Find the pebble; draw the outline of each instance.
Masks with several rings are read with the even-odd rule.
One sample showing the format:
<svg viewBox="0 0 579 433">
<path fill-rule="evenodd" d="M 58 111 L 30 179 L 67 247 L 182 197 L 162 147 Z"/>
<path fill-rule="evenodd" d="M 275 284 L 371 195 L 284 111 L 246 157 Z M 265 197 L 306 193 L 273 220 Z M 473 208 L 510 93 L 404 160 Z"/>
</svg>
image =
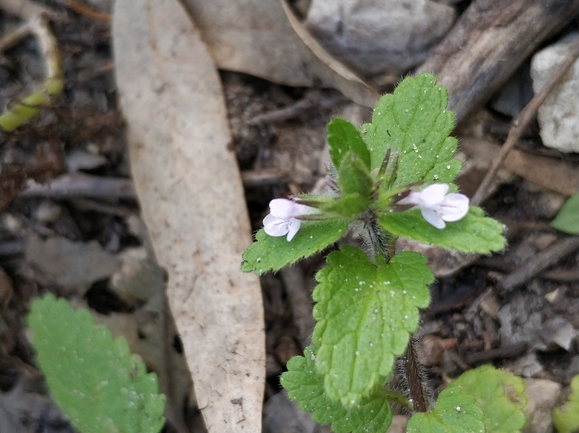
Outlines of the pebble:
<svg viewBox="0 0 579 433">
<path fill-rule="evenodd" d="M 306 25 L 308 29 L 330 53 L 363 75 L 385 74 L 398 75 L 416 66 L 425 60 L 429 52 L 445 35 L 452 26 L 456 18 L 456 13 L 453 7 L 426 0 L 390 0 L 386 2 L 382 0 L 313 0 L 307 15 Z"/>
<path fill-rule="evenodd" d="M 559 150 L 566 153 L 573 152 L 579 153 L 579 100 L 573 96 L 579 94 L 579 60 L 577 60 L 566 75 L 548 97 L 539 109 L 537 118 L 540 126 L 540 134 L 545 146 Z M 579 33 L 571 33 L 556 43 L 545 48 L 534 55 L 531 64 L 531 75 L 533 82 L 533 88 L 536 93 L 540 90 L 561 64 L 568 52 L 570 47 L 579 37 Z"/>
<path fill-rule="evenodd" d="M 561 384 L 545 379 L 525 379 L 526 390 L 525 394 L 528 400 L 528 402 L 524 410 L 527 416 L 528 420 L 522 433 L 542 433 L 552 431 L 552 418 L 551 413 L 557 402 L 561 389 Z"/>
</svg>

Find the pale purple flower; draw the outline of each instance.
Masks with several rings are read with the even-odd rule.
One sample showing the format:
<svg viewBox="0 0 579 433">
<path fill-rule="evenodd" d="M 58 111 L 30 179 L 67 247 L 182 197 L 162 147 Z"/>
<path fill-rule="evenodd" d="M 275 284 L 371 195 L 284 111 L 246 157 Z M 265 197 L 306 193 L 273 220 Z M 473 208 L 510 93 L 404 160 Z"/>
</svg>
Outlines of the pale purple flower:
<svg viewBox="0 0 579 433">
<path fill-rule="evenodd" d="M 444 229 L 446 225 L 445 222 L 452 222 L 457 221 L 465 217 L 469 209 L 469 200 L 467 196 L 457 193 L 452 193 L 448 194 L 449 184 L 432 184 L 418 192 L 412 192 L 406 197 L 398 202 L 398 204 L 411 204 L 419 207 L 423 218 L 430 224 L 439 229 Z"/>
<path fill-rule="evenodd" d="M 315 208 L 298 203 L 290 199 L 274 199 L 269 203 L 270 213 L 263 219 L 264 231 L 269 235 L 275 237 L 283 236 L 287 234 L 287 241 L 291 241 L 299 230 L 302 222 L 298 217 L 317 212 Z"/>
</svg>

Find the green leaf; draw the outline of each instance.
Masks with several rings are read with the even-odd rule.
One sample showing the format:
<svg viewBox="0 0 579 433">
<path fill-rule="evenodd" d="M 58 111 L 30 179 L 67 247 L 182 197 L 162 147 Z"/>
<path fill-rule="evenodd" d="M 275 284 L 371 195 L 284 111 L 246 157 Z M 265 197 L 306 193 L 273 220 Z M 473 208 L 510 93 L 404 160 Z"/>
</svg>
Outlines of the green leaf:
<svg viewBox="0 0 579 433">
<path fill-rule="evenodd" d="M 551 223 L 552 227 L 563 232 L 573 235 L 579 235 L 579 193 L 577 193 L 570 197 L 563 206 L 555 218 Z"/>
<path fill-rule="evenodd" d="M 281 379 L 282 386 L 287 389 L 289 398 L 297 402 L 301 409 L 306 412 L 312 412 L 313 419 L 320 424 L 331 424 L 332 430 L 337 433 L 382 433 L 388 429 L 392 421 L 392 414 L 390 406 L 386 400 L 378 393 L 366 397 L 356 406 L 349 409 L 345 408 L 338 402 L 327 397 L 324 391 L 324 378 L 316 371 L 315 362 L 316 357 L 312 348 L 308 347 L 304 352 L 304 356 L 293 357 L 287 364 L 288 371 L 282 374 Z"/>
<path fill-rule="evenodd" d="M 410 418 L 406 430 L 407 433 L 484 433 L 485 431 L 483 420 L 484 415 L 482 411 L 476 404 L 475 398 L 467 394 L 462 393 L 459 387 L 448 388 L 441 392 L 438 398 L 436 408 L 428 413 L 417 413 Z"/>
<path fill-rule="evenodd" d="M 371 199 L 366 195 L 362 195 L 358 193 L 352 193 L 343 195 L 340 197 L 331 201 L 325 202 L 317 207 L 325 213 L 331 213 L 335 215 L 352 219 L 356 218 L 358 216 L 368 208 Z"/>
<path fill-rule="evenodd" d="M 463 373 L 460 377 L 450 383 L 449 388 L 459 388 L 462 393 L 470 395 L 476 399 L 476 404 L 482 411 L 484 416 L 483 420 L 487 433 L 518 433 L 523 429 L 526 423 L 526 417 L 523 410 L 526 404 L 525 387 L 524 381 L 520 378 L 507 371 L 498 369 L 490 365 L 486 365 Z"/>
<path fill-rule="evenodd" d="M 449 136 L 454 127 L 455 122 L 454 113 L 446 110 L 448 102 L 447 90 L 442 86 L 436 85 L 436 76 L 426 73 L 415 78 L 406 77 L 395 90 L 393 94 L 385 95 L 379 99 L 373 112 L 372 123 L 363 125 L 361 131 L 371 155 L 371 171 L 379 169 L 389 147 L 392 155 L 399 155 L 397 175 L 392 187 L 403 186 L 422 181 L 430 182 L 449 183 L 455 179 L 460 170 L 460 162 L 452 159 L 457 147 L 457 140 Z"/>
<path fill-rule="evenodd" d="M 124 338 L 113 339 L 108 328 L 96 325 L 88 310 L 82 309 L 75 312 L 65 300 L 58 300 L 51 294 L 33 301 L 28 319 L 38 363 L 55 401 L 76 428 L 83 433 L 158 433 L 164 424 L 163 414 L 165 403 L 165 396 L 158 393 L 158 383 L 155 373 L 147 374 L 145 366 L 138 356 L 130 354 L 128 344 Z"/>
<path fill-rule="evenodd" d="M 263 229 L 259 230 L 256 235 L 256 241 L 247 248 L 243 255 L 242 271 L 262 274 L 270 270 L 278 270 L 286 265 L 291 264 L 302 258 L 309 256 L 324 249 L 341 238 L 348 228 L 349 221 L 341 219 L 322 221 L 311 221 L 303 222 L 301 228 L 292 240 L 288 242 L 285 236 L 279 237 L 273 237 L 266 234 Z"/>
<path fill-rule="evenodd" d="M 363 162 L 352 152 L 348 152 L 344 157 L 341 165 L 338 171 L 338 185 L 342 194 L 346 194 L 357 193 L 365 196 L 369 196 L 373 183 L 368 171 Z"/>
<path fill-rule="evenodd" d="M 571 392 L 568 402 L 561 408 L 555 408 L 553 412 L 553 420 L 556 430 L 560 433 L 571 433 L 579 431 L 579 374 L 572 379 L 570 386 Z"/>
<path fill-rule="evenodd" d="M 338 184 L 340 191 L 340 197 L 332 199 L 327 197 L 314 198 L 307 196 L 306 200 L 310 199 L 318 202 L 314 206 L 326 213 L 332 214 L 338 217 L 344 217 L 352 220 L 358 217 L 362 213 L 367 210 L 370 204 L 370 199 L 373 183 L 367 168 L 361 160 L 352 152 L 348 150 L 341 160 L 341 165 L 338 171 Z"/>
<path fill-rule="evenodd" d="M 494 251 L 500 251 L 505 247 L 506 241 L 503 235 L 504 228 L 498 221 L 484 216 L 484 212 L 480 208 L 471 206 L 467 215 L 459 221 L 447 223 L 445 229 L 437 229 L 426 221 L 422 216 L 420 210 L 416 208 L 403 212 L 389 212 L 379 215 L 379 221 L 384 229 L 396 235 L 419 241 L 423 243 L 436 245 L 443 248 L 458 250 L 464 252 L 485 254 Z"/>
<path fill-rule="evenodd" d="M 343 157 L 349 152 L 354 153 L 364 164 L 366 168 L 370 168 L 370 154 L 360 133 L 356 127 L 346 120 L 341 118 L 334 118 L 328 125 L 328 141 L 330 148 L 330 153 L 334 166 L 339 170 Z"/>
<path fill-rule="evenodd" d="M 334 400 L 341 400 L 344 405 L 350 407 L 357 404 L 377 386 L 382 385 L 392 372 L 395 356 L 403 354 L 410 334 L 418 329 L 419 307 L 429 306 L 430 294 L 427 285 L 433 281 L 433 274 L 426 265 L 426 259 L 418 253 L 402 252 L 395 255 L 390 263 L 375 264 L 359 249 L 344 245 L 341 250 L 329 254 L 327 260 L 328 266 L 319 271 L 316 278 L 319 283 L 312 296 L 317 303 L 313 313 L 317 322 L 313 336 L 313 343 L 319 348 L 317 365 L 319 373 L 325 376 L 324 382 L 327 395 Z"/>
</svg>

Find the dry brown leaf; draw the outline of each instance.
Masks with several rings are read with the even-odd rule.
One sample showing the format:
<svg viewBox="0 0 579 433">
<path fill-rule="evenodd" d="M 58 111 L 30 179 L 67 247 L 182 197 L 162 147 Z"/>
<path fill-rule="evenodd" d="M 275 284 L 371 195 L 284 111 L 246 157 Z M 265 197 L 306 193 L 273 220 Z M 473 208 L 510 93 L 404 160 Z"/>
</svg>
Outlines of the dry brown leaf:
<svg viewBox="0 0 579 433">
<path fill-rule="evenodd" d="M 567 196 L 575 194 L 579 188 L 579 171 L 563 161 L 544 156 L 531 154 L 517 149 L 512 149 L 503 162 L 503 167 L 509 171 L 543 187 Z M 500 149 L 500 145 L 489 141 L 472 137 L 465 137 L 460 139 L 461 150 L 471 157 L 489 164 L 498 153 Z"/>
<path fill-rule="evenodd" d="M 299 21 L 285 0 L 280 0 L 283 9 L 291 26 L 302 41 L 321 62 L 327 66 L 327 70 L 319 71 L 324 82 L 331 86 L 340 90 L 353 101 L 361 105 L 373 108 L 380 95 L 366 83 L 352 70 L 346 65 L 342 63 L 325 50 L 322 46 L 309 32 L 305 27 L 303 23 Z"/>
<path fill-rule="evenodd" d="M 109 280 L 108 288 L 127 304 L 131 312 L 111 312 L 104 315 L 91 310 L 97 324 L 104 324 L 111 330 L 113 337 L 124 336 L 132 352 L 138 354 L 144 361 L 148 369 L 155 372 L 159 379 L 159 389 L 166 397 L 165 416 L 177 433 L 189 433 L 183 408 L 193 404 L 190 400 L 192 383 L 184 355 L 175 349 L 174 338 L 177 334 L 173 318 L 168 310 L 165 288 L 164 272 L 155 261 L 152 252 L 143 247 L 125 249 L 119 256 L 121 264 Z M 83 303 L 74 306 L 89 307 Z M 141 234 L 141 238 L 149 235 Z"/>
<path fill-rule="evenodd" d="M 183 355 L 178 353 L 173 346 L 173 337 L 175 333 L 174 324 L 171 317 L 167 317 L 165 293 L 161 291 L 149 298 L 147 303 L 130 314 L 113 312 L 106 315 L 91 311 L 96 323 L 107 325 L 114 337 L 123 336 L 127 341 L 132 352 L 138 354 L 146 364 L 148 369 L 156 373 L 159 379 L 159 390 L 166 396 L 167 406 L 165 410 L 165 416 L 177 433 L 185 433 L 189 431 L 184 420 L 185 414 L 183 409 L 189 402 L 191 387 L 191 378 Z M 74 306 L 88 307 L 82 304 Z"/>
<path fill-rule="evenodd" d="M 265 368 L 263 317 L 261 294 L 257 276 L 240 272 L 240 255 L 251 240 L 242 186 L 234 155 L 227 148 L 230 138 L 219 76 L 197 30 L 177 0 L 146 0 L 137 8 L 131 0 L 117 0 L 115 7 L 113 25 L 116 71 L 121 103 L 127 120 L 132 171 L 143 214 L 158 261 L 169 272 L 168 293 L 169 303 L 182 339 L 188 364 L 193 377 L 195 392 L 209 432 L 260 431 Z"/>
<path fill-rule="evenodd" d="M 281 84 L 292 86 L 318 86 L 335 88 L 355 102 L 372 108 L 380 95 L 364 83 L 345 67 L 328 55 L 320 60 L 294 31 L 279 0 L 243 0 L 232 2 L 228 0 L 182 0 L 202 34 L 219 68 L 247 73 Z"/>
<path fill-rule="evenodd" d="M 74 242 L 62 237 L 56 236 L 43 239 L 35 233 L 29 233 L 27 237 L 26 250 L 26 264 L 21 271 L 29 278 L 46 285 L 58 285 L 65 288 L 76 289 L 82 293 L 89 288 L 92 283 L 110 277 L 115 271 L 119 265 L 119 258 L 115 255 L 104 250 L 102 246 L 96 241 L 86 242 Z"/>
</svg>

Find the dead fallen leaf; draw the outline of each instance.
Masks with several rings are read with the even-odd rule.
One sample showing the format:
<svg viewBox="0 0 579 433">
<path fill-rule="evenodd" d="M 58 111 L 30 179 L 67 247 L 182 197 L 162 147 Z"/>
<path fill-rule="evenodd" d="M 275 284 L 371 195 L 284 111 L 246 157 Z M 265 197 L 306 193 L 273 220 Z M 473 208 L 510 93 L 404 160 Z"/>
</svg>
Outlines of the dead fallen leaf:
<svg viewBox="0 0 579 433">
<path fill-rule="evenodd" d="M 123 263 L 110 279 L 109 288 L 130 305 L 139 306 L 130 313 L 119 313 L 113 312 L 106 315 L 92 312 L 97 323 L 106 325 L 115 337 L 122 335 L 128 342 L 132 352 L 140 355 L 147 367 L 158 375 L 161 392 L 167 397 L 166 417 L 178 433 L 189 433 L 185 421 L 183 408 L 188 405 L 192 384 L 184 355 L 175 350 L 174 339 L 177 334 L 174 322 L 168 309 L 162 270 L 143 249 L 143 248 L 124 251 L 122 258 Z"/>
<path fill-rule="evenodd" d="M 575 194 L 579 189 L 579 171 L 563 161 L 557 160 L 553 158 L 532 154 L 516 149 L 512 149 L 503 162 L 503 167 L 509 171 L 543 187 L 567 196 Z M 489 141 L 472 137 L 465 137 L 460 139 L 460 146 L 462 151 L 473 158 L 490 164 L 495 156 L 500 151 L 500 145 Z"/>
<path fill-rule="evenodd" d="M 280 84 L 292 86 L 315 86 L 335 88 L 355 102 L 372 108 L 380 95 L 365 84 L 352 73 L 345 72 L 346 68 L 328 57 L 318 58 L 296 33 L 289 22 L 280 0 L 245 0 L 233 2 L 226 0 L 182 0 L 183 5 L 188 9 L 195 24 L 199 27 L 215 61 L 219 68 L 251 74 Z M 329 66 L 328 61 L 338 71 Z"/>
<path fill-rule="evenodd" d="M 241 254 L 251 239 L 242 186 L 234 155 L 226 149 L 231 139 L 219 77 L 200 35 L 177 0 L 147 0 L 137 9 L 131 0 L 118 0 L 115 5 L 113 32 L 117 80 L 121 103 L 127 121 L 132 172 L 144 219 L 148 227 L 156 257 L 169 274 L 168 295 L 170 306 L 183 342 L 186 358 L 193 377 L 195 393 L 209 432 L 260 431 L 265 369 L 265 352 L 262 303 L 259 281 L 255 275 L 240 273 Z"/>
<path fill-rule="evenodd" d="M 104 250 L 102 246 L 96 241 L 86 243 L 80 242 L 74 242 L 62 237 L 52 237 L 45 239 L 31 232 L 27 238 L 25 267 L 22 271 L 30 278 L 45 285 L 58 285 L 65 288 L 74 288 L 82 292 L 95 282 L 110 277 L 119 265 L 118 257 Z"/>
<path fill-rule="evenodd" d="M 35 375 L 23 374 L 18 377 L 16 382 L 11 389 L 6 392 L 0 391 L 0 431 L 14 433 L 28 433 L 32 431 L 49 431 L 54 432 L 63 431 L 70 431 L 70 429 L 64 427 L 60 428 L 57 426 L 68 426 L 62 414 L 56 407 L 53 402 L 48 396 L 41 393 L 41 375 Z"/>
<path fill-rule="evenodd" d="M 283 9 L 291 26 L 302 41 L 321 62 L 327 66 L 327 69 L 319 72 L 321 77 L 326 84 L 340 90 L 353 101 L 368 107 L 374 107 L 374 106 L 380 95 L 366 83 L 352 70 L 346 65 L 335 58 L 329 53 L 325 49 L 309 32 L 294 14 L 290 7 L 285 0 L 280 0 Z"/>
</svg>

